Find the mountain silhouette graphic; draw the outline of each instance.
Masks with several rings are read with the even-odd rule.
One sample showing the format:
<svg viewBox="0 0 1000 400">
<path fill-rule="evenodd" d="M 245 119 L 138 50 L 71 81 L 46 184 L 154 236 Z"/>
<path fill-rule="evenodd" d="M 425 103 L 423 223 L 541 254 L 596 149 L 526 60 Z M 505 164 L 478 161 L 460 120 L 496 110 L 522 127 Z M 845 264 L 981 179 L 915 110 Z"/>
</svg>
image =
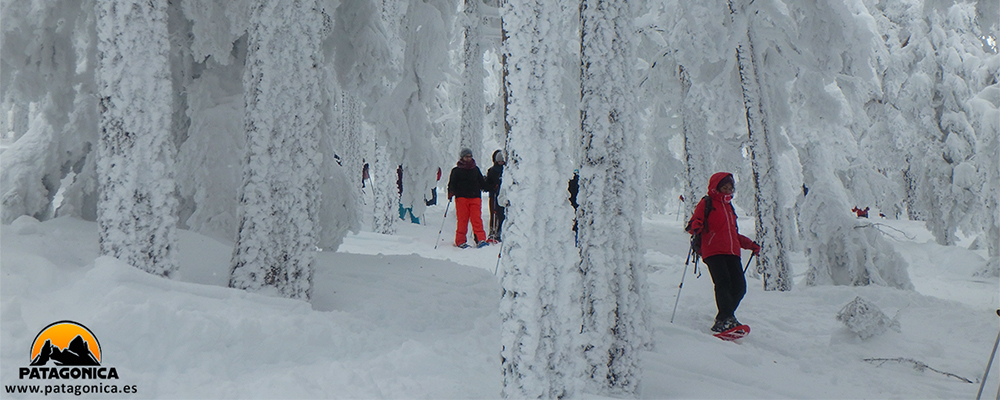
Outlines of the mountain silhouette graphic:
<svg viewBox="0 0 1000 400">
<path fill-rule="evenodd" d="M 51 344 L 51 341 L 47 339 L 43 345 L 39 353 L 31 363 L 30 366 L 42 366 L 47 365 L 50 361 L 57 365 L 66 366 L 99 366 L 100 364 L 90 351 L 87 342 L 78 334 L 70 343 L 67 348 L 62 350 Z"/>
</svg>

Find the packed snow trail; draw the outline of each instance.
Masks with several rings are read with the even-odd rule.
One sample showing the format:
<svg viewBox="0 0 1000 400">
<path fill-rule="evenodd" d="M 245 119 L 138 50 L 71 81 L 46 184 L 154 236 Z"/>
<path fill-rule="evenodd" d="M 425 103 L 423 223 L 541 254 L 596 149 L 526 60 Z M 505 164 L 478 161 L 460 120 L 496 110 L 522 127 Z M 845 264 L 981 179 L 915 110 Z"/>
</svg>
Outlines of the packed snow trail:
<svg viewBox="0 0 1000 400">
<path fill-rule="evenodd" d="M 0 384 L 20 384 L 16 370 L 29 362 L 30 342 L 42 327 L 65 318 L 85 324 L 99 338 L 107 364 L 118 368 L 121 384 L 138 385 L 140 398 L 498 398 L 500 391 L 498 281 L 493 274 L 500 246 L 463 250 L 446 243 L 434 250 L 435 228 L 454 229 L 454 219 L 442 221 L 445 204 L 429 208 L 421 226 L 401 221 L 396 236 L 362 233 L 348 236 L 338 252 L 325 251 L 316 256 L 313 302 L 276 298 L 225 288 L 233 245 L 187 231 L 179 231 L 177 280 L 155 277 L 109 258 L 98 258 L 96 224 L 66 217 L 40 223 L 27 216 L 0 228 Z M 974 398 L 998 328 L 996 279 L 972 277 L 983 256 L 963 247 L 938 247 L 918 222 L 881 221 L 908 234 L 892 240 L 908 261 L 916 292 L 881 287 L 797 286 L 790 292 L 764 292 L 760 281 L 751 278 L 737 317 L 753 327 L 753 334 L 736 342 L 725 342 L 709 335 L 715 310 L 711 280 L 703 266 L 700 279 L 690 268 L 673 325 L 669 321 L 689 244 L 680 224 L 671 214 L 643 221 L 655 348 L 643 354 L 642 398 Z M 863 341 L 835 318 L 842 307 L 860 295 L 900 322 L 900 332 L 890 331 Z M 971 384 L 905 363 L 869 363 L 864 359 L 910 359 L 975 382 Z M 995 391 L 1000 380 L 994 372 L 987 382 L 985 392 Z M 801 255 L 791 260 L 796 271 L 805 271 Z M 6 393 L 3 398 L 30 398 Z"/>
</svg>

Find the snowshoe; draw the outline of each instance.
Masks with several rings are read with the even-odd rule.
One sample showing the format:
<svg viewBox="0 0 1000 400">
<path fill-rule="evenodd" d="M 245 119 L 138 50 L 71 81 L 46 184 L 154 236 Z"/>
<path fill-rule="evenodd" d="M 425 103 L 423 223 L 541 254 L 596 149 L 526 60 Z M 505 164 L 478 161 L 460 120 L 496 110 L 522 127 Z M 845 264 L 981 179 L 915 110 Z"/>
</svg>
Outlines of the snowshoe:
<svg viewBox="0 0 1000 400">
<path fill-rule="evenodd" d="M 467 243 L 462 243 L 462 244 L 455 246 L 462 249 L 464 249 L 471 248 L 472 246 Z"/>
<path fill-rule="evenodd" d="M 712 335 L 716 337 L 726 341 L 733 341 L 745 337 L 750 331 L 750 327 L 746 325 L 739 325 L 729 329 Z"/>
<path fill-rule="evenodd" d="M 487 241 L 481 241 L 477 243 L 476 248 L 481 248 L 485 247 L 489 245 L 489 242 Z"/>
</svg>

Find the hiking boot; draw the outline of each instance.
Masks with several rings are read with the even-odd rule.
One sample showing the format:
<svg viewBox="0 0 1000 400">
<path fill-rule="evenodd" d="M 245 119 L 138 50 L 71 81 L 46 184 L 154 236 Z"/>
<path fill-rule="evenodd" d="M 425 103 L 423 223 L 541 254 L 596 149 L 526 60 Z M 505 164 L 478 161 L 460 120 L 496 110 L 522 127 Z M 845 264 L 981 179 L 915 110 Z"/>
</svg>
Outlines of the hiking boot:
<svg viewBox="0 0 1000 400">
<path fill-rule="evenodd" d="M 714 324 L 711 328 L 712 333 L 713 332 L 722 332 L 726 330 L 725 323 L 727 321 L 721 320 L 716 320 Z"/>
<path fill-rule="evenodd" d="M 734 316 L 728 318 L 723 321 L 724 326 L 724 330 L 728 330 L 736 327 L 742 325 Z"/>
</svg>

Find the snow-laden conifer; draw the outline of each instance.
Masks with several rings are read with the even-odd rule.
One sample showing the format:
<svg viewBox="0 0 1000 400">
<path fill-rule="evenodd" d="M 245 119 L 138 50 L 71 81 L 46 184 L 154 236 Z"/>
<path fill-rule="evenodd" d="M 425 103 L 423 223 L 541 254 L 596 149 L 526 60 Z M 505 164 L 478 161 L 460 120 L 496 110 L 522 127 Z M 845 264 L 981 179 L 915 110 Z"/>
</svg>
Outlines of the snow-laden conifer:
<svg viewBox="0 0 1000 400">
<path fill-rule="evenodd" d="M 425 200 L 436 181 L 436 173 L 441 157 L 438 149 L 434 146 L 437 127 L 431 120 L 430 111 L 438 100 L 437 92 L 450 70 L 447 46 L 450 25 L 455 6 L 444 0 L 423 1 L 417 0 L 409 3 L 400 27 L 402 36 L 406 38 L 400 80 L 396 82 L 390 93 L 373 106 L 370 112 L 381 120 L 376 139 L 378 146 L 385 145 L 385 154 L 376 154 L 376 160 L 391 163 L 393 174 L 398 166 L 402 168 L 402 193 L 395 191 L 398 201 L 391 204 L 387 201 L 376 201 L 376 211 L 377 219 L 388 221 L 400 206 L 412 209 L 413 216 L 422 216 L 426 207 Z M 388 171 L 388 166 L 376 166 L 378 171 Z M 389 194 L 376 193 L 377 197 L 389 198 Z M 376 183 L 381 188 L 388 189 L 385 183 Z M 385 225 L 377 220 L 376 225 Z M 445 159 L 452 160 L 453 155 Z"/>
<path fill-rule="evenodd" d="M 755 47 L 755 38 L 753 10 L 745 10 L 748 6 L 734 4 L 734 0 L 730 0 L 730 7 L 734 20 L 746 29 L 746 37 L 741 39 L 736 51 L 736 55 L 741 83 L 747 122 L 750 159 L 752 170 L 752 180 L 755 190 L 754 210 L 756 230 L 756 239 L 761 248 L 757 269 L 763 276 L 765 290 L 791 291 L 793 282 L 785 251 L 786 221 L 785 210 L 782 206 L 782 193 L 778 182 L 777 149 L 778 133 L 772 125 L 778 125 L 771 118 L 773 93 L 765 86 L 762 56 Z"/>
<path fill-rule="evenodd" d="M 319 140 L 317 125 L 320 119 L 321 89 L 321 33 L 323 22 L 316 0 L 260 1 L 252 5 L 249 30 L 249 47 L 244 75 L 245 124 L 247 139 L 240 199 L 239 226 L 232 264 L 231 287 L 263 292 L 293 298 L 309 298 L 313 259 L 319 231 L 318 216 L 320 182 L 318 169 L 322 161 L 318 152 Z"/>
<path fill-rule="evenodd" d="M 484 80 L 485 72 L 483 68 L 482 29 L 485 18 L 480 12 L 480 8 L 485 8 L 481 0 L 464 0 L 464 11 L 461 20 L 463 24 L 464 36 L 462 55 L 462 88 L 461 103 L 462 117 L 459 147 L 472 149 L 476 152 L 482 150 L 484 111 Z"/>
<path fill-rule="evenodd" d="M 101 194 L 98 210 L 101 253 L 115 257 L 152 274 L 170 276 L 177 267 L 173 254 L 176 246 L 174 159 L 176 152 L 170 133 L 171 97 L 166 1 L 151 1 L 103 0 L 97 2 L 97 28 L 98 36 L 101 127 L 97 169 Z"/>
<path fill-rule="evenodd" d="M 580 270 L 583 274 L 583 315 L 584 353 L 587 363 L 585 373 L 598 393 L 635 396 L 641 379 L 640 352 L 647 341 L 644 317 L 645 289 L 643 256 L 640 251 L 641 219 L 644 203 L 636 160 L 638 129 L 633 76 L 635 51 L 629 37 L 633 31 L 631 9 L 627 1 L 584 0 L 580 5 L 581 35 L 581 160 L 578 201 L 578 244 L 581 256 Z"/>
<path fill-rule="evenodd" d="M 570 154 L 575 151 L 567 144 L 575 133 L 565 119 L 560 100 L 563 73 L 560 63 L 565 43 L 554 39 L 563 33 L 569 21 L 559 18 L 560 6 L 555 2 L 508 1 L 503 12 L 504 29 L 509 35 L 504 44 L 507 57 L 509 104 L 507 119 L 511 128 L 508 144 L 509 160 L 505 169 L 504 190 L 509 201 L 504 237 L 501 272 L 502 297 L 500 304 L 502 323 L 501 339 L 502 395 L 506 398 L 558 398 L 571 396 L 579 391 L 582 367 L 579 335 L 582 324 L 579 261 L 573 238 L 573 210 L 568 200 L 567 185 L 573 170 Z"/>
<path fill-rule="evenodd" d="M 178 169 L 177 176 L 181 206 L 179 214 L 180 221 L 190 230 L 231 241 L 236 235 L 238 224 L 239 191 L 242 180 L 242 161 L 245 157 L 244 104 L 241 80 L 243 59 L 246 49 L 246 41 L 234 46 L 239 57 L 228 66 L 217 66 L 207 69 L 187 87 L 188 116 L 191 120 L 187 138 L 178 150 L 178 165 L 184 167 Z"/>
<path fill-rule="evenodd" d="M 97 183 L 95 162 L 98 144 L 98 112 L 95 75 L 97 46 L 95 27 L 95 8 L 93 2 L 63 0 L 40 2 L 6 1 L 0 4 L 0 24 L 3 28 L 0 50 L 0 96 L 2 103 L 0 110 L 0 138 L 12 142 L 0 158 L 0 222 L 8 224 L 21 215 L 30 215 L 40 220 L 62 215 L 69 215 L 96 220 Z M 55 198 L 59 190 L 63 191 L 61 209 L 56 209 Z"/>
<path fill-rule="evenodd" d="M 858 218 L 849 211 L 845 193 L 835 173 L 834 163 L 822 148 L 827 142 L 820 137 L 813 137 L 813 143 L 802 149 L 801 157 L 809 162 L 804 162 L 804 173 L 809 190 L 800 207 L 799 222 L 802 238 L 805 244 L 809 267 L 806 280 L 806 285 L 838 285 L 859 286 L 872 285 L 889 286 L 901 289 L 913 289 L 904 259 L 884 237 L 875 220 Z"/>
<path fill-rule="evenodd" d="M 881 82 L 885 92 L 878 104 L 889 116 L 885 134 L 898 134 L 897 143 L 906 156 L 901 176 L 906 195 L 904 202 L 909 219 L 923 220 L 940 244 L 955 244 L 957 230 L 969 231 L 981 229 L 984 221 L 995 221 L 996 209 L 990 210 L 988 202 L 978 201 L 983 197 L 989 198 L 989 188 L 986 184 L 992 158 L 978 156 L 977 143 L 997 135 L 997 129 L 981 122 L 989 121 L 972 99 L 988 87 L 997 85 L 998 59 L 994 35 L 991 49 L 988 29 L 984 29 L 973 3 L 960 3 L 943 7 L 915 1 L 896 0 L 879 7 L 869 7 L 878 24 L 884 47 L 880 52 Z"/>
</svg>

